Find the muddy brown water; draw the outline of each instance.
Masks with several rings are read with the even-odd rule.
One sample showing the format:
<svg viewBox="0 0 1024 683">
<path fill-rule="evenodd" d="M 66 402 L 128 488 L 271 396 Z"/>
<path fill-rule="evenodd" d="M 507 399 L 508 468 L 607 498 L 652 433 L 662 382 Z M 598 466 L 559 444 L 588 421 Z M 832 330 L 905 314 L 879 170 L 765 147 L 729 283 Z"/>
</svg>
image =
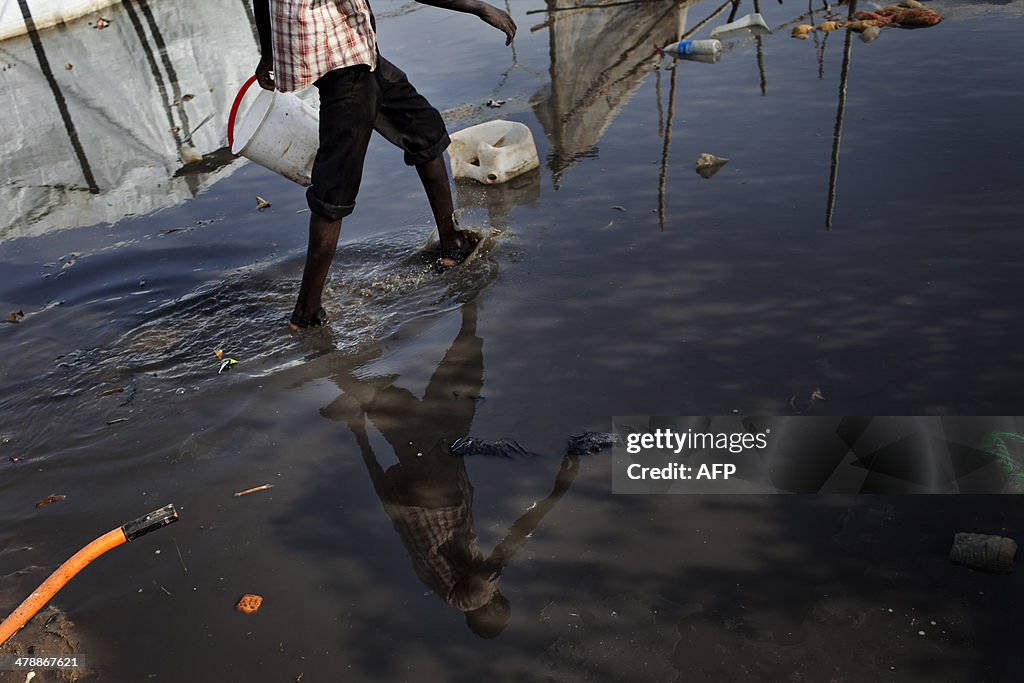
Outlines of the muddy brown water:
<svg viewBox="0 0 1024 683">
<path fill-rule="evenodd" d="M 462 222 L 488 234 L 482 253 L 464 268 L 436 277 L 420 258 L 430 219 L 414 176 L 379 139 L 371 146 L 357 211 L 346 223 L 328 294 L 329 328 L 296 336 L 282 329 L 300 278 L 306 219 L 302 190 L 258 167 L 212 154 L 201 169 L 180 171 L 173 155 L 183 130 L 224 107 L 256 54 L 243 4 L 223 0 L 182 14 L 159 2 L 127 2 L 111 9 L 112 27 L 99 31 L 78 23 L 40 35 L 101 193 L 89 196 L 71 146 L 5 135 L 9 218 L 0 234 L 0 312 L 25 311 L 21 323 L 0 325 L 0 609 L 4 615 L 60 562 L 95 535 L 172 501 L 182 521 L 100 558 L 54 598 L 102 681 L 303 680 L 1010 681 L 1024 664 L 1016 644 L 1022 586 L 1019 574 L 988 575 L 952 565 L 945 556 L 957 530 L 1020 536 L 1024 515 L 1012 497 L 612 496 L 608 452 L 564 468 L 565 438 L 583 429 L 608 430 L 613 414 L 790 414 L 793 395 L 820 387 L 828 414 L 1021 415 L 1021 215 L 1019 43 L 1023 4 L 930 2 L 947 20 L 924 31 L 886 30 L 871 44 L 836 33 L 795 41 L 786 25 L 808 9 L 788 1 L 760 7 L 776 32 L 759 40 L 733 40 L 716 64 L 652 62 L 648 45 L 696 24 L 718 5 L 657 3 L 535 14 L 540 3 L 510 5 L 520 29 L 513 52 L 477 20 L 395 2 L 377 3 L 382 49 L 458 127 L 501 115 L 531 126 L 542 158 L 542 169 L 504 188 L 456 187 Z M 438 593 L 408 511 L 417 505 L 463 511 L 452 555 L 499 560 L 508 621 L 498 637 L 482 639 Z M 30 40 L 5 40 L 3 94 L 18 108 L 17 125 L 56 108 Z M 516 440 L 538 457 L 447 461 L 444 446 L 465 434 Z M 81 89 L 105 69 L 104 53 L 136 55 L 106 88 Z M 195 134 L 199 151 L 210 155 L 224 144 L 222 115 Z M 705 151 L 730 160 L 711 180 L 694 173 L 693 160 Z M 257 615 L 239 615 L 232 607 L 244 592 L 265 597 Z M 119 82 L 136 94 L 130 108 L 113 101 Z M 848 46 L 840 144 L 834 138 Z M 215 348 L 240 362 L 219 375 Z M 66 121 L 36 123 L 66 141 Z M 232 494 L 265 483 L 274 488 L 237 499 Z M 34 504 L 52 493 L 67 497 L 40 509 Z M 256 194 L 273 205 L 257 213 Z"/>
</svg>

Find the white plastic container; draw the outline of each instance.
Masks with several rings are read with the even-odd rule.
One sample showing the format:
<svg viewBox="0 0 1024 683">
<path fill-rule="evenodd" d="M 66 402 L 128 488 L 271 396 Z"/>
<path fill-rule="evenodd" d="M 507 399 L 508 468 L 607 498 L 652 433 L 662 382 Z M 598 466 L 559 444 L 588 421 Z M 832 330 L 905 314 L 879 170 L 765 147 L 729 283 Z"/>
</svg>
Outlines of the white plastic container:
<svg viewBox="0 0 1024 683">
<path fill-rule="evenodd" d="M 763 35 L 771 32 L 768 25 L 760 13 L 751 13 L 733 22 L 717 27 L 711 31 L 710 36 L 712 38 L 735 36 L 750 36 Z"/>
<path fill-rule="evenodd" d="M 294 94 L 268 91 L 261 88 L 236 126 L 236 118 L 241 103 L 247 90 L 256 80 L 252 76 L 239 92 L 232 107 L 228 125 L 229 145 L 233 154 L 241 155 L 303 186 L 311 185 L 310 175 L 319 144 L 318 113 Z"/>
<path fill-rule="evenodd" d="M 539 166 L 539 160 L 533 137 L 529 128 L 522 123 L 500 120 L 496 120 L 473 126 L 451 134 L 451 144 L 448 149 L 453 176 L 457 178 L 469 178 L 485 184 L 500 184 Z"/>
</svg>

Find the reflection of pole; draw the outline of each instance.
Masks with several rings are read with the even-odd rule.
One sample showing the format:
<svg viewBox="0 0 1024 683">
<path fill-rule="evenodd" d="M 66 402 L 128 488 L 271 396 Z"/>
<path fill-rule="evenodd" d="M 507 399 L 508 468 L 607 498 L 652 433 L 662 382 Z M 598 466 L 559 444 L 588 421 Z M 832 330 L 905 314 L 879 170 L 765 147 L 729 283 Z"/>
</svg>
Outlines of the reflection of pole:
<svg viewBox="0 0 1024 683">
<path fill-rule="evenodd" d="M 707 17 L 703 20 L 699 22 L 688 31 L 681 35 L 681 39 L 687 39 L 720 15 L 729 7 L 733 5 L 733 0 L 726 0 L 726 2 L 714 11 Z"/>
<path fill-rule="evenodd" d="M 90 193 L 96 194 L 100 191 L 85 153 L 69 111 L 66 100 L 59 86 L 53 73 L 34 22 L 27 0 L 18 0 L 19 5 L 27 31 L 42 72 L 51 90 L 69 138 Z"/>
<path fill-rule="evenodd" d="M 662 70 L 659 65 L 656 69 L 656 81 L 655 85 L 657 110 L 658 116 L 658 137 L 660 138 L 664 133 L 664 116 L 662 102 L 661 84 Z"/>
<path fill-rule="evenodd" d="M 659 227 L 663 232 L 665 228 L 665 196 L 671 134 L 675 110 L 675 98 L 678 64 L 674 64 L 672 68 L 672 74 L 670 82 L 669 100 L 662 155 L 662 161 L 659 180 Z"/>
<path fill-rule="evenodd" d="M 726 23 L 732 23 L 735 19 L 738 10 L 742 0 L 732 0 L 732 8 Z"/>
<path fill-rule="evenodd" d="M 837 194 L 837 181 L 842 130 L 845 114 L 848 78 L 851 61 L 853 31 L 847 29 L 844 44 L 844 56 L 841 70 L 838 103 L 831 162 L 828 198 L 825 227 L 828 231 L 832 228 L 834 208 Z M 849 17 L 852 18 L 856 10 L 856 0 L 850 0 Z"/>
<path fill-rule="evenodd" d="M 760 88 L 762 96 L 766 96 L 766 76 L 763 57 L 763 40 L 761 35 L 755 37 L 756 43 L 756 50 L 757 60 L 760 78 Z M 754 11 L 759 14 L 761 13 L 760 4 L 760 0 L 754 0 Z"/>
</svg>

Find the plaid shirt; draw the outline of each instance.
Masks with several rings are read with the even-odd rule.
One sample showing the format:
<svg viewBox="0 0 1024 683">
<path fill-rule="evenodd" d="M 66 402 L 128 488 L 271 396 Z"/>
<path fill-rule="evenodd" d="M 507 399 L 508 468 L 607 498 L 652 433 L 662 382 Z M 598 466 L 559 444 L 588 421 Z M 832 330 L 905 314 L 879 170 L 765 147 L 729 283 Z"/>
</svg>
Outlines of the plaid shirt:
<svg viewBox="0 0 1024 683">
<path fill-rule="evenodd" d="M 331 70 L 365 63 L 375 70 L 377 52 L 373 16 L 367 0 L 270 0 L 275 82 L 280 91 L 295 91 L 306 87 Z"/>
</svg>

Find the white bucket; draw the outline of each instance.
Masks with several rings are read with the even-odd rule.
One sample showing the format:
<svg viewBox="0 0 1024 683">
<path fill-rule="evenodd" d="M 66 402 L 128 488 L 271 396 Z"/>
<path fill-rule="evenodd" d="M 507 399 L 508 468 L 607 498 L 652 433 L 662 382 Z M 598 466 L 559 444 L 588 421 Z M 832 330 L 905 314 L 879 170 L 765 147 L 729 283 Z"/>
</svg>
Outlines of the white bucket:
<svg viewBox="0 0 1024 683">
<path fill-rule="evenodd" d="M 252 76 L 239 91 L 232 108 L 228 124 L 228 136 L 231 153 L 242 156 L 303 186 L 310 186 L 313 162 L 319 146 L 318 113 L 294 94 L 268 91 L 261 88 L 251 104 L 236 125 L 236 118 L 240 104 L 247 90 L 256 80 Z"/>
<path fill-rule="evenodd" d="M 485 184 L 500 184 L 539 166 L 539 160 L 532 133 L 526 125 L 516 122 L 497 120 L 476 125 L 451 134 L 451 144 L 448 149 L 453 176 L 457 178 L 470 178 Z"/>
</svg>

